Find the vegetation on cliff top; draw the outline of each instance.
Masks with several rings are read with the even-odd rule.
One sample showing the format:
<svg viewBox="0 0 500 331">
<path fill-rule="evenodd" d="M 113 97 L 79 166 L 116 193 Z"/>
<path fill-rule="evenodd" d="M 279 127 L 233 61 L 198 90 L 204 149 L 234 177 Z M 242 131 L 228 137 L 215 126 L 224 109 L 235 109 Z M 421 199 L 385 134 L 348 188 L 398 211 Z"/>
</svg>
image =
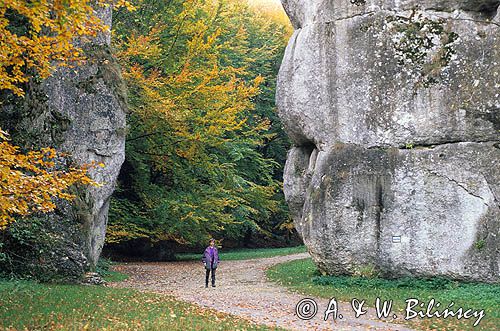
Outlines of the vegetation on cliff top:
<svg viewBox="0 0 500 331">
<path fill-rule="evenodd" d="M 18 95 L 24 95 L 25 92 L 22 85 L 35 76 L 39 78 L 47 78 L 56 66 L 65 66 L 75 61 L 80 61 L 84 59 L 81 49 L 74 42 L 75 38 L 83 39 L 93 37 L 109 28 L 94 13 L 93 6 L 110 6 L 112 0 L 99 0 L 95 3 L 89 0 L 54 1 L 46 0 L 36 1 L 10 0 L 3 1 L 0 7 L 0 69 L 0 90 L 7 89 Z M 127 1 L 121 0 L 116 5 L 132 8 Z"/>
</svg>

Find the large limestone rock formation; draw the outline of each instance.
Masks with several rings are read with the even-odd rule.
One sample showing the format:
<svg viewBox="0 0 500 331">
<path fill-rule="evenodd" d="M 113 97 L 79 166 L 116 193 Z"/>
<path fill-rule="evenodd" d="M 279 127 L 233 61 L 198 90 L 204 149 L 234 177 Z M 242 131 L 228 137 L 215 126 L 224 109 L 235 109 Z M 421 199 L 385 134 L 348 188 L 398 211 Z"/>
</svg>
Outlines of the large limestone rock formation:
<svg viewBox="0 0 500 331">
<path fill-rule="evenodd" d="M 296 30 L 287 47 L 278 80 L 277 105 L 286 130 L 294 144 L 288 155 L 284 178 L 285 194 L 297 228 L 318 267 L 325 273 L 346 274 L 374 270 L 388 276 L 414 275 L 423 276 L 435 275 L 494 282 L 499 281 L 500 247 L 500 17 L 498 0 L 451 1 L 441 0 L 284 0 L 283 4 Z"/>
<path fill-rule="evenodd" d="M 77 191 L 77 199 L 71 203 L 60 201 L 56 212 L 49 215 L 38 215 L 43 219 L 44 233 L 53 238 L 54 244 L 44 256 L 38 256 L 37 252 L 23 251 L 26 261 L 22 267 L 27 269 L 32 263 L 34 269 L 52 273 L 59 276 L 78 279 L 85 271 L 96 264 L 103 246 L 107 222 L 110 197 L 115 187 L 116 180 L 125 155 L 125 143 L 126 125 L 125 121 L 126 101 L 126 93 L 118 65 L 110 52 L 110 33 L 102 34 L 90 42 L 82 43 L 81 47 L 85 50 L 88 61 L 85 65 L 58 69 L 54 75 L 42 82 L 31 82 L 25 99 L 12 102 L 3 109 L 3 120 L 1 126 L 11 129 L 16 142 L 28 147 L 54 146 L 61 151 L 71 154 L 71 159 L 80 164 L 87 164 L 93 161 L 104 164 L 104 168 L 96 167 L 91 170 L 91 177 L 103 185 L 99 187 L 80 187 Z M 98 13 L 107 25 L 111 27 L 111 9 L 99 8 Z M 46 269 L 40 264 L 48 264 Z"/>
</svg>

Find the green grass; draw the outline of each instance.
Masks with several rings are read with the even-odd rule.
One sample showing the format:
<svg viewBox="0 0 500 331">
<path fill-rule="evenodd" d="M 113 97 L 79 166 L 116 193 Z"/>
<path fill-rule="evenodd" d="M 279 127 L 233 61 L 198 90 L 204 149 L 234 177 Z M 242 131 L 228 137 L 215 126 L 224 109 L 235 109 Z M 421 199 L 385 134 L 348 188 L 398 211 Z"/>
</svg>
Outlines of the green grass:
<svg viewBox="0 0 500 331">
<path fill-rule="evenodd" d="M 340 276 L 321 276 L 312 260 L 308 259 L 296 260 L 274 266 L 267 271 L 268 278 L 304 295 L 328 298 L 334 297 L 338 300 L 349 302 L 354 298 L 366 300 L 366 304 L 373 307 L 377 296 L 383 300 L 393 300 L 396 310 L 401 311 L 405 306 L 405 300 L 409 298 L 415 298 L 427 303 L 432 297 L 441 303 L 441 309 L 446 308 L 452 300 L 455 304 L 455 309 L 459 307 L 485 310 L 485 316 L 476 328 L 471 327 L 476 318 L 459 321 L 455 318 L 441 319 L 436 318 L 419 320 L 418 330 L 455 330 L 459 331 L 470 330 L 500 330 L 500 285 L 458 282 L 441 278 L 425 279 L 405 278 L 397 280 Z"/>
<path fill-rule="evenodd" d="M 110 288 L 97 286 L 50 285 L 24 281 L 0 281 L 0 329 L 29 330 L 80 330 L 84 329 L 93 330 L 199 330 L 272 330 L 269 328 L 255 325 L 243 319 L 208 309 L 201 308 L 195 305 L 178 301 L 167 295 L 148 293 L 127 289 Z"/>
<path fill-rule="evenodd" d="M 224 249 L 220 248 L 219 251 L 219 256 L 221 261 L 228 260 L 242 260 L 259 258 L 263 258 L 293 254 L 307 252 L 306 248 L 303 244 L 302 246 L 289 247 L 281 248 L 268 248 L 246 249 L 241 249 L 225 251 Z M 176 260 L 201 260 L 202 252 L 198 254 L 188 253 L 176 254 Z"/>
<path fill-rule="evenodd" d="M 118 264 L 106 258 L 101 257 L 98 262 L 95 271 L 107 282 L 118 282 L 126 280 L 129 276 L 125 274 L 117 271 L 112 270 L 112 266 Z"/>
<path fill-rule="evenodd" d="M 125 280 L 128 279 L 129 276 L 126 274 L 116 271 L 107 271 L 106 275 L 103 276 L 103 279 L 107 282 L 120 282 Z"/>
</svg>

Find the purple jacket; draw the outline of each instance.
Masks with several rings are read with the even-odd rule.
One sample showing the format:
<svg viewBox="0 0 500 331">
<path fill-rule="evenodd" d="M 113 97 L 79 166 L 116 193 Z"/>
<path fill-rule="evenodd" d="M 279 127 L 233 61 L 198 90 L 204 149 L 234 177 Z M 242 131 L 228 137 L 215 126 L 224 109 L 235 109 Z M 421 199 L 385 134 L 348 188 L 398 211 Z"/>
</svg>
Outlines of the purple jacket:
<svg viewBox="0 0 500 331">
<path fill-rule="evenodd" d="M 218 249 L 214 246 L 213 259 L 212 261 L 212 257 L 210 255 L 210 246 L 208 246 L 205 250 L 202 258 L 202 262 L 207 264 L 206 265 L 205 267 L 208 269 L 213 268 L 216 269 L 219 262 Z"/>
</svg>

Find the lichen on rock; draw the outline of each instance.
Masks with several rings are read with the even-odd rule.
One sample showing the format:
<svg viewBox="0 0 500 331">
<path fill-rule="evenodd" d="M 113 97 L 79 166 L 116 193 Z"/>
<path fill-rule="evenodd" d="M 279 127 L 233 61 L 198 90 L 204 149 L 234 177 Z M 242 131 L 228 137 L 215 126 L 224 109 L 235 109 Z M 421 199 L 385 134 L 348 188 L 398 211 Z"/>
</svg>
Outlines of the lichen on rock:
<svg viewBox="0 0 500 331">
<path fill-rule="evenodd" d="M 294 145 L 288 155 L 284 176 L 284 192 L 297 228 L 320 271 L 332 274 L 355 274 L 367 268 L 388 277 L 407 275 L 447 277 L 494 282 L 500 281 L 500 192 L 499 145 L 500 97 L 500 16 L 497 12 L 499 0 L 456 1 L 436 0 L 414 1 L 370 0 L 355 3 L 349 0 L 319 1 L 286 0 L 283 4 L 295 28 L 286 50 L 278 78 L 277 95 L 278 112 Z"/>
<path fill-rule="evenodd" d="M 104 243 L 110 197 L 114 189 L 120 168 L 124 160 L 126 127 L 125 116 L 127 110 L 125 86 L 120 73 L 120 68 L 110 52 L 110 33 L 104 33 L 91 40 L 80 45 L 85 52 L 87 59 L 84 64 L 58 68 L 51 77 L 42 81 L 34 79 L 30 81 L 24 100 L 10 96 L 2 105 L 2 128 L 9 128 L 16 143 L 28 148 L 51 146 L 71 156 L 71 161 L 80 164 L 101 163 L 105 166 L 90 169 L 90 176 L 102 185 L 98 187 L 89 186 L 72 188 L 77 197 L 72 203 L 58 200 L 58 207 L 54 213 L 43 215 L 37 215 L 37 219 L 44 219 L 44 232 L 57 239 L 57 246 L 52 251 L 47 248 L 45 253 L 49 256 L 39 258 L 28 249 L 18 252 L 27 261 L 33 257 L 38 259 L 30 262 L 35 267 L 40 267 L 44 264 L 49 265 L 54 274 L 67 279 L 76 280 L 96 265 Z M 111 26 L 111 8 L 103 8 L 95 10 L 107 26 Z M 16 242 L 14 237 L 10 246 L 13 250 Z M 25 270 L 28 275 L 33 271 Z"/>
<path fill-rule="evenodd" d="M 393 31 L 393 36 L 392 40 L 395 53 L 399 65 L 409 67 L 412 75 L 415 71 L 416 83 L 424 87 L 428 87 L 433 84 L 437 83 L 441 75 L 441 71 L 445 70 L 456 57 L 456 52 L 453 44 L 459 43 L 459 35 L 450 30 L 449 26 L 444 19 L 433 20 L 413 12 L 410 17 L 398 16 L 388 16 L 386 20 L 388 28 Z"/>
</svg>

